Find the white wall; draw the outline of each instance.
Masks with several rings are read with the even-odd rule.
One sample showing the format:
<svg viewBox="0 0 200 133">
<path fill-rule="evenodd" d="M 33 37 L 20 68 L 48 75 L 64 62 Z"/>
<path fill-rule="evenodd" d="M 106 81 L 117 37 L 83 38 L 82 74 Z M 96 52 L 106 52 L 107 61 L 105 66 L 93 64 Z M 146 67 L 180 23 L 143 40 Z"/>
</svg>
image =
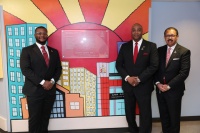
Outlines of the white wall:
<svg viewBox="0 0 200 133">
<path fill-rule="evenodd" d="M 5 131 L 9 131 L 10 125 L 9 115 L 8 102 L 9 102 L 8 95 L 8 90 L 7 73 L 7 62 L 6 51 L 5 40 L 4 31 L 3 14 L 3 10 L 1 5 L 0 8 L 0 44 L 2 49 L 2 53 L 3 69 L 3 79 L 0 79 L 0 128 L 4 130 Z"/>
<path fill-rule="evenodd" d="M 154 42 L 159 46 L 161 46 L 165 44 L 164 37 L 164 30 L 168 27 L 172 26 L 177 28 L 179 32 L 179 38 L 178 43 L 190 49 L 191 51 L 191 69 L 190 74 L 186 81 L 186 89 L 185 93 L 183 97 L 182 106 L 182 116 L 200 116 L 200 89 L 199 85 L 200 81 L 200 52 L 198 52 L 200 49 L 200 2 L 152 2 L 151 13 L 150 32 L 150 36 L 151 36 L 150 40 Z M 159 113 L 158 110 L 156 97 L 155 92 L 154 92 L 152 96 L 152 101 L 153 117 L 159 117 Z"/>
</svg>

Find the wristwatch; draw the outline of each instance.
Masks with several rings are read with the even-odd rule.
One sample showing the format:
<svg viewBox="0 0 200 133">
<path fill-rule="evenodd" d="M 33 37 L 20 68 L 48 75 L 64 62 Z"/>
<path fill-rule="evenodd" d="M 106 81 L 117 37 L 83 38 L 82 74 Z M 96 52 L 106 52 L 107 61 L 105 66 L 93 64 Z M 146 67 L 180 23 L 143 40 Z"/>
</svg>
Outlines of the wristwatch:
<svg viewBox="0 0 200 133">
<path fill-rule="evenodd" d="M 55 81 L 54 80 L 50 80 L 50 83 L 55 84 Z"/>
</svg>

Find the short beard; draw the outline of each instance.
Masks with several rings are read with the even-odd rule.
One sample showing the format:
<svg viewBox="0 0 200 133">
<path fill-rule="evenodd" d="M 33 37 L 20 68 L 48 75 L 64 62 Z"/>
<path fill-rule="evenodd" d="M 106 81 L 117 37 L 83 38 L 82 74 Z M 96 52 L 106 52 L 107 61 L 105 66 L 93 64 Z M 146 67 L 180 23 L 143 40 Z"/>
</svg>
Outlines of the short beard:
<svg viewBox="0 0 200 133">
<path fill-rule="evenodd" d="M 41 41 L 36 39 L 36 42 L 42 45 L 45 45 L 47 41 L 48 40 L 41 42 Z"/>
</svg>

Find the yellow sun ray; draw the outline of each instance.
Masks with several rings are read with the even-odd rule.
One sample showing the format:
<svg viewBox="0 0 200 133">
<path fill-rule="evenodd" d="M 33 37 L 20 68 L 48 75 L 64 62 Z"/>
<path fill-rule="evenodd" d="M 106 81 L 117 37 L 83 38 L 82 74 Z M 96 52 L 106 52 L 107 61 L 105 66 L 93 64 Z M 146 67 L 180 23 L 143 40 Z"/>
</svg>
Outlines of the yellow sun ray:
<svg viewBox="0 0 200 133">
<path fill-rule="evenodd" d="M 106 11 L 104 18 L 102 22 L 102 26 L 103 25 L 113 30 L 115 30 L 129 15 L 136 9 L 137 9 L 138 6 L 146 0 L 109 0 L 109 4 Z"/>
<path fill-rule="evenodd" d="M 143 38 L 146 40 L 148 40 L 148 33 L 144 34 L 143 33 Z"/>
<path fill-rule="evenodd" d="M 56 29 L 56 28 L 42 12 L 29 0 L 19 0 L 21 1 L 15 0 L 3 0 L 0 2 L 3 7 L 3 11 L 4 10 L 13 15 L 19 18 L 27 23 L 42 23 L 47 24 L 48 32 L 49 34 L 53 33 Z"/>
<path fill-rule="evenodd" d="M 71 24 L 79 22 L 85 22 L 85 20 L 79 4 L 78 0 L 60 0 L 60 2 L 69 20 Z"/>
</svg>

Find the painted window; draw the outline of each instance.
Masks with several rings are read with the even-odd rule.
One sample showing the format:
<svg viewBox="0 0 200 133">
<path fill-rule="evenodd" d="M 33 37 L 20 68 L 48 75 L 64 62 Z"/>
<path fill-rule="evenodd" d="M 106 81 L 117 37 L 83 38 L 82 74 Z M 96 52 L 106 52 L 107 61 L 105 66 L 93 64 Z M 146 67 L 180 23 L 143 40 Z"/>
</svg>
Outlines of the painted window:
<svg viewBox="0 0 200 133">
<path fill-rule="evenodd" d="M 16 49 L 16 56 L 19 57 L 20 57 L 21 50 L 20 52 L 19 48 L 17 51 Z"/>
<path fill-rule="evenodd" d="M 19 28 L 21 29 L 21 35 L 25 35 L 25 28 L 23 27 Z"/>
<path fill-rule="evenodd" d="M 70 102 L 70 106 L 71 110 L 79 110 L 80 108 L 79 102 Z"/>
<path fill-rule="evenodd" d="M 29 45 L 32 45 L 33 43 L 33 39 L 31 38 L 29 38 Z"/>
<path fill-rule="evenodd" d="M 18 93 L 21 94 L 22 94 L 22 86 L 20 86 L 22 85 L 18 86 Z"/>
<path fill-rule="evenodd" d="M 14 67 L 14 59 L 10 59 L 10 67 Z"/>
<path fill-rule="evenodd" d="M 8 28 L 8 35 L 11 36 L 12 36 L 12 28 Z"/>
<path fill-rule="evenodd" d="M 17 116 L 17 108 L 12 108 L 12 114 L 13 116 Z"/>
<path fill-rule="evenodd" d="M 11 103 L 15 105 L 16 103 L 16 97 L 11 97 Z"/>
<path fill-rule="evenodd" d="M 23 96 L 19 96 L 18 99 L 19 97 L 19 104 L 21 104 L 21 98 L 23 98 Z"/>
<path fill-rule="evenodd" d="M 16 63 L 17 68 L 20 68 L 20 60 L 18 58 L 16 61 L 17 65 Z"/>
<path fill-rule="evenodd" d="M 12 37 L 11 39 L 10 37 L 8 42 L 10 47 L 14 46 L 13 45 Z"/>
<path fill-rule="evenodd" d="M 14 94 L 16 94 L 16 86 L 15 85 L 11 85 L 11 92 Z"/>
<path fill-rule="evenodd" d="M 14 29 L 16 37 L 18 34 L 19 36 L 19 32 L 18 28 L 16 28 Z"/>
<path fill-rule="evenodd" d="M 14 72 L 10 72 L 10 80 L 14 82 L 15 80 Z"/>
<path fill-rule="evenodd" d="M 29 27 L 28 30 L 28 34 L 31 35 L 32 35 L 33 31 L 32 27 Z"/>
<path fill-rule="evenodd" d="M 21 82 L 21 73 L 19 72 L 15 73 L 17 74 L 17 82 Z"/>
<path fill-rule="evenodd" d="M 22 47 L 25 47 L 25 39 L 22 39 L 21 41 Z"/>
<path fill-rule="evenodd" d="M 10 54 L 9 52 L 10 56 L 14 56 L 14 50 L 13 49 L 9 49 Z"/>
<path fill-rule="evenodd" d="M 19 39 L 15 39 L 15 45 L 16 47 L 20 47 L 20 40 Z"/>
<path fill-rule="evenodd" d="M 19 108 L 19 115 L 22 116 L 22 110 L 23 109 Z"/>
</svg>

